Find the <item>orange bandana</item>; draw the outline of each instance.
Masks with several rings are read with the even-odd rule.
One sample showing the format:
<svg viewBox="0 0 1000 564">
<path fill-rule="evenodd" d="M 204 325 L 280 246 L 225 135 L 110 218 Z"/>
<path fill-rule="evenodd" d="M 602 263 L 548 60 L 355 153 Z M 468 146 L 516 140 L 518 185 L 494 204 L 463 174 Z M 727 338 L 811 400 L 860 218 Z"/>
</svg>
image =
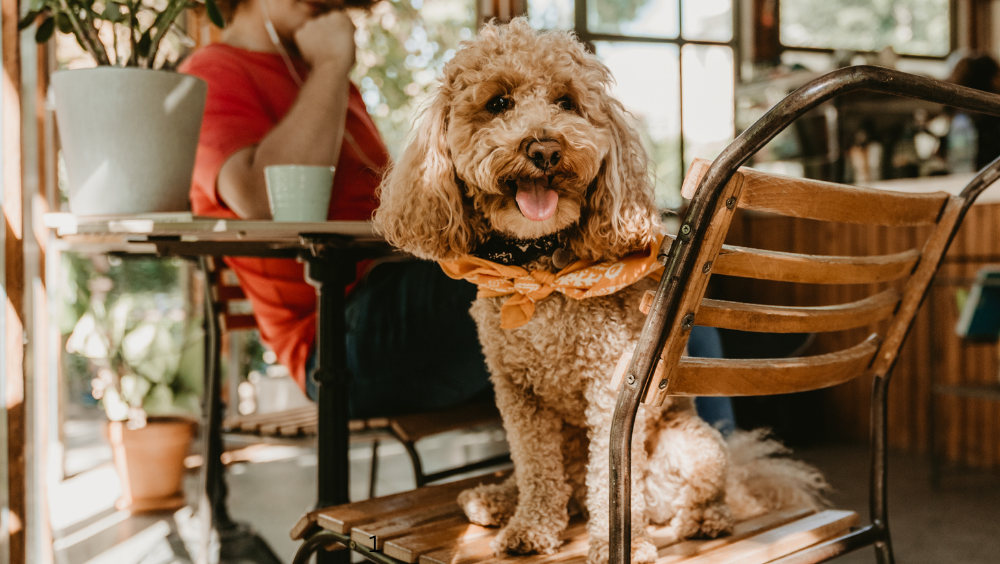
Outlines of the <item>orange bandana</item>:
<svg viewBox="0 0 1000 564">
<path fill-rule="evenodd" d="M 656 259 L 662 237 L 658 235 L 655 241 L 647 248 L 630 254 L 620 259 L 602 262 L 578 260 L 555 274 L 541 270 L 529 272 L 524 268 L 499 264 L 481 258 L 469 256 L 439 262 L 446 275 L 454 279 L 465 279 L 477 285 L 479 298 L 494 297 L 513 294 L 501 307 L 501 328 L 508 329 L 520 327 L 528 322 L 534 314 L 536 302 L 557 291 L 575 299 L 581 299 L 612 294 L 647 276 L 659 278 L 662 267 Z"/>
</svg>

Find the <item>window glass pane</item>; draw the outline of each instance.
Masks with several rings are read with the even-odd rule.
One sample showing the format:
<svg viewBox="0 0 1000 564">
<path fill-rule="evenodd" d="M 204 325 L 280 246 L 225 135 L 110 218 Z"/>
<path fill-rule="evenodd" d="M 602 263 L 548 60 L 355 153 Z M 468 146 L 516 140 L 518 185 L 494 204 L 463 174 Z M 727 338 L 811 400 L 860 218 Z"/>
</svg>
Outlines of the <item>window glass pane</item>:
<svg viewBox="0 0 1000 564">
<path fill-rule="evenodd" d="M 734 126 L 734 83 L 733 52 L 728 46 L 684 45 L 681 53 L 683 78 L 682 84 L 685 154 L 685 164 L 695 158 L 713 159 L 733 140 Z"/>
<path fill-rule="evenodd" d="M 679 32 L 678 9 L 678 0 L 587 0 L 587 10 L 588 27 L 591 32 L 628 35 L 672 38 L 677 37 Z"/>
<path fill-rule="evenodd" d="M 615 78 L 612 93 L 636 119 L 651 160 L 651 167 L 656 179 L 657 203 L 665 207 L 678 207 L 680 203 L 679 188 L 681 179 L 680 144 L 679 53 L 676 44 L 644 44 L 609 42 L 595 42 L 596 54 L 611 70 Z"/>
<path fill-rule="evenodd" d="M 890 45 L 897 53 L 944 56 L 948 54 L 950 41 L 949 34 L 949 0 L 898 0 L 894 1 L 848 0 L 780 0 L 780 37 L 783 44 L 788 46 L 877 51 Z"/>
<path fill-rule="evenodd" d="M 690 39 L 726 41 L 731 40 L 733 19 L 732 10 L 732 0 L 682 0 L 682 37 Z"/>
<path fill-rule="evenodd" d="M 527 0 L 529 23 L 534 27 L 540 29 L 572 29 L 575 23 L 574 18 L 574 0 Z"/>
<path fill-rule="evenodd" d="M 355 15 L 357 54 L 357 62 L 350 76 L 360 88 L 364 101 L 393 156 L 402 148 L 404 138 L 410 130 L 418 108 L 434 88 L 444 63 L 452 58 L 461 41 L 473 37 L 475 28 L 475 3 L 471 0 L 436 0 L 426 3 L 422 0 L 400 0 L 376 3 L 368 14 L 359 13 Z"/>
</svg>

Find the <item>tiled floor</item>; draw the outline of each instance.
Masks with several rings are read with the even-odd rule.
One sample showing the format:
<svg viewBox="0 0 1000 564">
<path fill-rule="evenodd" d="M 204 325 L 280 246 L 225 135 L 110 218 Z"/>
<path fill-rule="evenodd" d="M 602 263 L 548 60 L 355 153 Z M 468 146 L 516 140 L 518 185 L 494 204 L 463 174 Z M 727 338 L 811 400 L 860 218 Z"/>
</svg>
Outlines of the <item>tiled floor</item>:
<svg viewBox="0 0 1000 564">
<path fill-rule="evenodd" d="M 929 487 L 929 463 L 920 457 L 891 456 L 890 507 L 897 561 L 903 564 L 995 564 L 1000 561 L 1000 536 L 996 525 L 1000 517 L 1000 476 L 996 473 L 948 473 L 939 492 Z M 103 464 L 63 483 L 52 502 L 57 531 L 56 551 L 58 564 L 160 564 L 189 562 L 198 528 L 187 509 L 173 514 L 138 517 L 113 510 L 118 481 L 109 465 Z M 311 507 L 316 489 L 315 454 L 309 446 L 277 446 L 255 451 L 256 462 L 235 464 L 229 468 L 230 510 L 234 518 L 251 524 L 284 562 L 289 562 L 298 544 L 289 539 L 288 531 L 302 513 Z M 838 507 L 854 509 L 867 516 L 867 450 L 860 446 L 830 446 L 799 452 L 800 456 L 820 466 L 835 489 L 833 500 Z M 488 430 L 432 438 L 422 445 L 430 471 L 449 463 L 490 454 L 502 446 L 502 431 Z M 414 486 L 408 459 L 399 445 L 387 444 L 382 446 L 378 494 L 387 494 Z M 370 446 L 358 443 L 350 450 L 353 499 L 366 497 Z M 875 562 L 870 548 L 838 559 L 843 564 Z M 193 473 L 186 482 L 192 497 L 198 486 Z"/>
</svg>

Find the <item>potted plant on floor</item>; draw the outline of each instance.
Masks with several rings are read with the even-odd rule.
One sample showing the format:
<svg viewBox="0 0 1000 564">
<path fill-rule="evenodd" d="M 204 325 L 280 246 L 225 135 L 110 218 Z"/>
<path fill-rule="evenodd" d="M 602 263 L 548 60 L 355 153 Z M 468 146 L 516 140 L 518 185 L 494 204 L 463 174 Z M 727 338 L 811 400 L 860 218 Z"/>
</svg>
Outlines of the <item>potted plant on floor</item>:
<svg viewBox="0 0 1000 564">
<path fill-rule="evenodd" d="M 90 283 L 89 306 L 76 322 L 66 345 L 67 351 L 89 358 L 95 376 L 91 382 L 94 397 L 100 401 L 109 419 L 108 435 L 112 446 L 115 465 L 121 480 L 123 494 L 116 507 L 134 512 L 173 509 L 185 505 L 183 489 L 184 464 L 200 410 L 204 356 L 204 338 L 200 316 L 192 316 L 179 303 L 180 297 L 150 292 L 124 293 L 109 299 L 108 293 L 113 284 L 109 278 L 95 278 Z"/>
<path fill-rule="evenodd" d="M 193 4 L 190 0 L 30 0 L 29 11 L 20 23 L 22 29 L 38 21 L 35 38 L 40 43 L 48 41 L 57 30 L 73 35 L 81 47 L 93 58 L 96 68 L 61 71 L 52 76 L 58 124 L 68 178 L 70 211 L 80 215 L 110 215 L 184 211 L 189 208 L 188 195 L 207 88 L 202 80 L 167 70 L 171 63 L 161 48 L 170 36 L 181 37 L 175 26 L 176 19 Z M 223 22 L 215 0 L 203 0 L 210 19 L 221 27 Z"/>
</svg>

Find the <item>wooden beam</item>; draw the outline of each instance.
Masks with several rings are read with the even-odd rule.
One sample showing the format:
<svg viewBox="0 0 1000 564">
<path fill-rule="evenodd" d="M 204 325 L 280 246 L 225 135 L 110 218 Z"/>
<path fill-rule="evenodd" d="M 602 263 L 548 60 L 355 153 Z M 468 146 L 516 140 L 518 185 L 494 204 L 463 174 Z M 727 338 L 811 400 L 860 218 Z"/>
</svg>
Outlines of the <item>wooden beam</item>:
<svg viewBox="0 0 1000 564">
<path fill-rule="evenodd" d="M 26 561 L 26 518 L 27 496 L 25 459 L 26 433 L 23 356 L 24 348 L 24 301 L 25 297 L 23 244 L 24 230 L 21 173 L 21 108 L 20 104 L 21 76 L 18 22 L 19 0 L 0 0 L 0 26 L 2 30 L 2 108 L 3 136 L 2 166 L 3 188 L 2 214 L 4 246 L 3 289 L 3 334 L 1 370 L 3 377 L 7 427 L 6 440 L 7 501 L 9 505 L 9 516 L 5 531 L 9 536 L 9 563 L 22 564 Z"/>
</svg>

